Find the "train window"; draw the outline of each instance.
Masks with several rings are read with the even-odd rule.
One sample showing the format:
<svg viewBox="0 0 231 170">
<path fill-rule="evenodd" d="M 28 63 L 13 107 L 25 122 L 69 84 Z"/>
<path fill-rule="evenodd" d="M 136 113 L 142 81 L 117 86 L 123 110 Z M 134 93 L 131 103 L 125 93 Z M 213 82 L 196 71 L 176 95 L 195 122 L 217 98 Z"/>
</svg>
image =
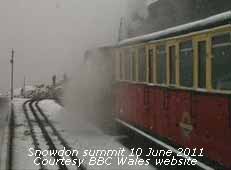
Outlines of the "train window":
<svg viewBox="0 0 231 170">
<path fill-rule="evenodd" d="M 138 63 L 139 77 L 139 81 L 141 82 L 145 82 L 146 80 L 146 51 L 144 47 L 140 48 L 139 47 L 138 54 L 138 59 L 139 63 L 138 61 L 139 65 Z"/>
<path fill-rule="evenodd" d="M 180 85 L 187 87 L 192 87 L 193 85 L 193 47 L 191 39 L 190 41 L 188 41 L 180 43 Z"/>
<path fill-rule="evenodd" d="M 148 53 L 149 52 L 148 56 L 149 58 L 149 82 L 152 83 L 154 82 L 153 78 L 154 74 L 153 76 L 154 72 L 154 57 L 153 59 L 154 56 L 153 49 L 149 49 Z"/>
<path fill-rule="evenodd" d="M 162 46 L 158 46 L 156 49 L 156 65 L 157 69 L 156 67 L 157 75 L 156 73 L 157 79 L 157 83 L 162 84 L 166 83 L 166 56 L 165 45 L 160 45 Z"/>
<path fill-rule="evenodd" d="M 206 86 L 206 65 L 207 47 L 206 41 L 199 41 L 198 44 L 198 78 L 199 82 L 198 87 L 201 88 L 205 88 Z"/>
<path fill-rule="evenodd" d="M 130 80 L 130 53 L 128 49 L 126 49 L 125 52 L 124 60 L 125 64 L 124 62 L 125 68 L 125 80 Z"/>
<path fill-rule="evenodd" d="M 132 53 L 131 59 L 132 57 L 132 80 L 135 81 L 136 81 L 136 53 L 134 50 Z"/>
<path fill-rule="evenodd" d="M 123 78 L 123 59 L 122 52 L 120 52 L 119 57 L 119 64 L 120 62 L 119 66 L 120 64 L 119 71 L 120 69 L 119 73 L 120 71 L 120 76 L 119 77 L 121 81 Z"/>
<path fill-rule="evenodd" d="M 116 80 L 120 80 L 120 54 L 121 53 L 117 52 L 116 57 L 116 65 L 115 69 L 116 73 Z"/>
<path fill-rule="evenodd" d="M 212 37 L 212 51 L 213 55 L 212 64 L 212 84 L 214 89 L 229 90 L 231 90 L 231 70 L 230 66 L 231 60 L 231 33 L 226 33 L 224 34 Z"/>
<path fill-rule="evenodd" d="M 129 80 L 133 81 L 131 80 L 133 80 L 133 66 L 134 68 L 133 63 L 133 55 L 131 50 L 130 52 L 129 57 L 130 71 L 129 69 L 130 75 Z"/>
<path fill-rule="evenodd" d="M 169 72 L 170 78 L 170 84 L 176 84 L 176 47 L 174 46 L 170 46 L 169 49 L 169 62 L 170 60 L 169 64 L 169 68 L 170 74 Z"/>
</svg>

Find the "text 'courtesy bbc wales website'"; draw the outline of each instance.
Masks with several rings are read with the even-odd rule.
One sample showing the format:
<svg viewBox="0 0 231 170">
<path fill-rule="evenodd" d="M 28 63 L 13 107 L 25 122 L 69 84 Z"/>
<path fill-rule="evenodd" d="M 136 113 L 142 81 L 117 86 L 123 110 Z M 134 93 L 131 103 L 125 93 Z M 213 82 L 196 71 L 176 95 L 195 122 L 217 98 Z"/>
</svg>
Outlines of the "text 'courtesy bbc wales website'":
<svg viewBox="0 0 231 170">
<path fill-rule="evenodd" d="M 83 166 L 88 167 L 99 167 L 103 168 L 107 167 L 108 169 L 113 168 L 128 168 L 137 167 L 144 168 L 148 166 L 152 167 L 153 166 L 183 166 L 196 166 L 198 162 L 197 159 L 199 157 L 203 157 L 203 149 L 196 149 L 198 148 L 191 149 L 187 148 L 185 149 L 179 148 L 177 154 L 170 150 L 158 150 L 153 148 L 149 148 L 145 151 L 141 148 L 134 148 L 128 149 L 123 147 L 116 149 L 83 149 L 69 150 L 65 147 L 60 150 L 36 150 L 33 148 L 29 148 L 27 154 L 29 157 L 33 157 L 33 164 L 36 166 L 44 166 L 49 165 L 53 166 L 58 165 L 75 166 L 79 167 Z"/>
</svg>

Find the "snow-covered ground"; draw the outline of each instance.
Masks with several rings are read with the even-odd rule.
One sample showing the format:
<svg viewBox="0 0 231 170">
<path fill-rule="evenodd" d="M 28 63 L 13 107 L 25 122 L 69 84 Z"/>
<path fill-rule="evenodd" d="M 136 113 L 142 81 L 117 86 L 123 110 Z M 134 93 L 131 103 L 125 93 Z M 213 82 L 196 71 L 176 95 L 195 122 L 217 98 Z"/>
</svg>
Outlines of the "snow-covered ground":
<svg viewBox="0 0 231 170">
<path fill-rule="evenodd" d="M 8 116 L 10 112 L 10 105 L 9 101 L 7 97 L 2 97 L 1 95 L 0 100 L 0 156 L 1 154 L 0 159 L 1 164 L 0 162 L 0 169 L 6 165 L 3 163 L 2 162 L 5 161 L 6 157 L 5 151 L 6 153 L 6 148 L 3 146 L 7 146 L 6 145 L 7 140 L 6 140 L 8 136 L 7 137 L 7 133 L 8 127 L 7 129 L 8 124 L 7 122 Z"/>
<path fill-rule="evenodd" d="M 39 105 L 47 116 L 71 147 L 79 151 L 78 158 L 84 161 L 84 165 L 89 169 L 102 170 L 100 169 L 111 170 L 133 170 L 137 169 L 142 170 L 150 170 L 155 168 L 149 165 L 129 165 L 128 162 L 121 166 L 118 165 L 118 159 L 121 160 L 121 157 L 115 156 L 111 156 L 111 158 L 107 160 L 108 165 L 105 164 L 101 165 L 90 165 L 91 155 L 84 156 L 84 152 L 92 150 L 92 151 L 97 150 L 105 151 L 112 150 L 116 150 L 118 151 L 124 149 L 124 159 L 131 154 L 131 150 L 127 149 L 116 140 L 121 136 L 111 136 L 104 133 L 98 128 L 82 118 L 78 113 L 72 113 L 68 112 L 62 107 L 52 100 L 44 100 L 39 103 Z M 28 132 L 29 128 L 28 126 L 22 109 L 22 105 L 25 99 L 15 99 L 14 102 L 15 107 L 16 123 L 16 134 L 14 152 L 14 164 L 13 169 L 24 169 L 37 169 L 33 163 L 34 157 L 29 157 L 28 154 L 29 147 L 33 147 L 32 139 Z M 141 159 L 130 155 L 131 162 L 129 163 L 133 164 L 137 163 Z M 105 159 L 109 157 L 106 156 L 101 156 Z"/>
</svg>

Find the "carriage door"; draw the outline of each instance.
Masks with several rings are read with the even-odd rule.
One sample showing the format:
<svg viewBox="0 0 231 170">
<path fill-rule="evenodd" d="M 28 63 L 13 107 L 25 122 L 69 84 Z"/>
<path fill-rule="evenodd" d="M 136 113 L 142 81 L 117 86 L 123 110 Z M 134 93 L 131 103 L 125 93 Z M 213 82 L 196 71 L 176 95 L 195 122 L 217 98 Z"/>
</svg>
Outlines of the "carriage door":
<svg viewBox="0 0 231 170">
<path fill-rule="evenodd" d="M 166 123 L 165 128 L 166 126 L 165 134 L 168 139 L 172 140 L 175 138 L 176 134 L 176 124 L 177 114 L 175 110 L 176 110 L 177 102 L 176 104 L 177 91 L 170 89 L 165 89 L 163 92 L 163 108 L 162 113 L 165 117 L 165 120 L 164 120 Z M 177 85 L 177 46 L 176 42 L 169 42 L 167 45 L 166 52 L 167 50 L 167 84 L 171 86 L 173 86 Z"/>
<path fill-rule="evenodd" d="M 207 50 L 207 39 L 205 36 L 204 38 L 200 38 L 196 39 L 195 43 L 195 47 L 196 63 L 197 69 L 196 74 L 197 76 L 196 81 L 197 79 L 196 84 L 195 86 L 199 88 L 206 88 L 206 66 Z"/>
</svg>

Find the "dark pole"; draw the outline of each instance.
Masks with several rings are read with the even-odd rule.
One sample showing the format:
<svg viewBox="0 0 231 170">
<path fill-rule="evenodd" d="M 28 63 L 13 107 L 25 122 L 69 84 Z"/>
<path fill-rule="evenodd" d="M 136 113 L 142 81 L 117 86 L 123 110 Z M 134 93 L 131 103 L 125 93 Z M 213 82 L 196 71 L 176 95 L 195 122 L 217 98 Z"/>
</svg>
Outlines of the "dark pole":
<svg viewBox="0 0 231 170">
<path fill-rule="evenodd" d="M 11 61 L 10 59 L 11 67 L 11 100 L 13 100 L 14 96 L 14 91 L 13 93 L 14 87 L 14 83 L 13 85 L 14 81 L 13 83 L 14 79 L 14 51 L 12 48 L 11 57 Z"/>
<path fill-rule="evenodd" d="M 26 85 L 26 76 L 24 76 L 23 91 L 23 97 L 25 98 Z"/>
</svg>

